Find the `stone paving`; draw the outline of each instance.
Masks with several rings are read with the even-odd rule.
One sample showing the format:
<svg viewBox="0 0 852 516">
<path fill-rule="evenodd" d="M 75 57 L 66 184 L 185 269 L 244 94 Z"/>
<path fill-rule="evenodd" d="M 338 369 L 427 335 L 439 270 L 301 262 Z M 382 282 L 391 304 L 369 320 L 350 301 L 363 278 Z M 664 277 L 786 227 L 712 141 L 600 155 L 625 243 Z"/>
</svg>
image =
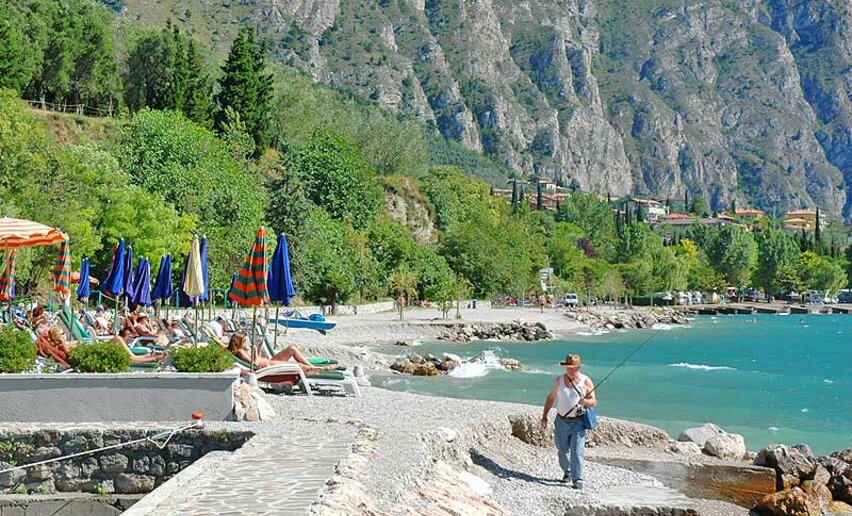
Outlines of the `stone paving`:
<svg viewBox="0 0 852 516">
<path fill-rule="evenodd" d="M 297 442 L 289 436 L 276 433 L 260 432 L 244 446 L 223 460 L 211 464 L 198 478 L 152 509 L 148 514 L 165 515 L 232 515 L 242 514 L 265 515 L 305 515 L 315 501 L 334 471 L 336 465 L 350 453 L 355 436 L 354 432 L 323 434 L 318 431 L 309 440 Z"/>
</svg>

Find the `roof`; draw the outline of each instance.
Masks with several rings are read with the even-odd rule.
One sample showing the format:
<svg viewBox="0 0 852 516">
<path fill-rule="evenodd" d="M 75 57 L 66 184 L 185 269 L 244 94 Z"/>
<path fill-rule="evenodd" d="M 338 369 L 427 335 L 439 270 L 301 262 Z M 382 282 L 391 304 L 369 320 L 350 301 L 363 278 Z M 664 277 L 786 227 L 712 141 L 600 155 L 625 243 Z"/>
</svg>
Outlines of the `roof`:
<svg viewBox="0 0 852 516">
<path fill-rule="evenodd" d="M 691 220 L 695 218 L 693 216 L 679 213 L 669 213 L 671 214 L 661 215 L 658 219 L 671 220 Z"/>
<path fill-rule="evenodd" d="M 805 215 L 816 215 L 816 213 L 814 210 L 806 209 L 800 209 L 802 210 L 797 210 L 791 211 L 787 213 L 788 216 Z"/>
<path fill-rule="evenodd" d="M 761 210 L 753 208 L 747 208 L 745 209 L 739 209 L 735 210 L 735 214 L 738 215 L 756 215 L 761 216 L 765 214 L 765 212 Z"/>
</svg>

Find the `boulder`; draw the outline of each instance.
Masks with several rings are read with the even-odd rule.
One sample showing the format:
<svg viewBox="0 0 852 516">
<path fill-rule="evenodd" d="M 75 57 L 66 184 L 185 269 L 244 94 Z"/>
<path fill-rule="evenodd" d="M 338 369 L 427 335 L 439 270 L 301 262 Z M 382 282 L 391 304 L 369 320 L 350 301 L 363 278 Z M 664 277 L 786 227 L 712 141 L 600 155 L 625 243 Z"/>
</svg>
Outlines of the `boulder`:
<svg viewBox="0 0 852 516">
<path fill-rule="evenodd" d="M 852 448 L 846 448 L 848 449 L 839 450 L 832 453 L 831 457 L 839 459 L 846 463 L 847 465 L 852 466 Z"/>
<path fill-rule="evenodd" d="M 761 515 L 770 516 L 822 516 L 822 510 L 818 499 L 814 496 L 808 494 L 798 487 L 767 495 L 762 498 L 754 508 L 754 511 Z"/>
<path fill-rule="evenodd" d="M 518 371 L 522 369 L 522 365 L 521 362 L 515 359 L 507 358 L 500 358 L 500 364 L 506 369 L 512 371 Z"/>
<path fill-rule="evenodd" d="M 145 475 L 127 474 L 122 473 L 115 478 L 114 483 L 115 492 L 121 494 L 146 494 L 150 492 L 154 489 L 155 481 L 154 477 Z"/>
<path fill-rule="evenodd" d="M 437 376 L 441 374 L 441 373 L 433 362 L 426 362 L 421 364 L 415 364 L 415 368 L 412 374 L 416 376 Z"/>
<path fill-rule="evenodd" d="M 410 353 L 406 358 L 412 363 L 416 364 L 420 364 L 424 361 L 423 357 L 422 357 L 416 353 Z"/>
<path fill-rule="evenodd" d="M 832 501 L 832 493 L 825 485 L 819 484 L 812 480 L 806 480 L 802 482 L 801 487 L 805 493 L 815 497 L 819 501 L 821 505 L 826 505 Z"/>
<path fill-rule="evenodd" d="M 832 476 L 827 485 L 833 495 L 834 499 L 848 503 L 852 503 L 852 468 L 848 468 L 841 474 Z"/>
<path fill-rule="evenodd" d="M 691 442 L 687 442 L 673 441 L 670 446 L 670 450 L 675 453 L 678 454 L 690 456 L 701 456 L 702 452 L 701 448 L 695 443 Z"/>
<path fill-rule="evenodd" d="M 784 445 L 772 444 L 761 449 L 754 460 L 754 464 L 775 469 L 777 477 L 777 483 L 776 488 L 781 491 L 800 484 L 800 480 L 812 478 L 816 469 L 816 462 L 804 455 L 800 449 Z"/>
<path fill-rule="evenodd" d="M 546 428 L 541 428 L 539 420 L 533 416 L 523 415 L 513 415 L 508 418 L 512 427 L 512 435 L 523 442 L 533 446 L 544 447 L 554 447 L 554 425 L 549 421 Z"/>
<path fill-rule="evenodd" d="M 413 341 L 411 340 L 405 339 L 403 340 L 399 340 L 394 343 L 394 345 L 398 346 L 409 347 L 413 346 Z"/>
<path fill-rule="evenodd" d="M 714 436 L 724 434 L 725 432 L 717 426 L 711 423 L 707 423 L 698 427 L 692 428 L 685 430 L 678 436 L 677 441 L 684 442 L 692 442 L 703 448 L 707 440 Z"/>
<path fill-rule="evenodd" d="M 728 433 L 725 433 L 708 438 L 703 447 L 703 451 L 708 454 L 724 460 L 737 461 L 741 460 L 746 452 L 745 441 L 743 435 Z"/>
<path fill-rule="evenodd" d="M 442 361 L 446 362 L 447 361 L 452 361 L 460 363 L 462 362 L 461 356 L 451 353 L 444 352 L 441 357 Z"/>
<path fill-rule="evenodd" d="M 827 485 L 831 478 L 831 475 L 825 467 L 820 464 L 817 464 L 813 476 L 809 479 L 816 483 L 822 485 Z"/>
<path fill-rule="evenodd" d="M 830 513 L 836 516 L 852 516 L 852 505 L 839 501 L 835 500 L 828 503 L 828 509 Z"/>
</svg>

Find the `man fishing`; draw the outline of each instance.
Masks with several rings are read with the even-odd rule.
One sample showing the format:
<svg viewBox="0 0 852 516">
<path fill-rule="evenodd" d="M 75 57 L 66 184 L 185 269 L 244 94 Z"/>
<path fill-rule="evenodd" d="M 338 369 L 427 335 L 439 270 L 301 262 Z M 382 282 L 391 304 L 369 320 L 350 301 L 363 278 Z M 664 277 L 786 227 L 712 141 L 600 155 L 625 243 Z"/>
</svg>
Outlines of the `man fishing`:
<svg viewBox="0 0 852 516">
<path fill-rule="evenodd" d="M 574 489 L 583 489 L 583 461 L 585 434 L 583 419 L 585 410 L 596 406 L 595 388 L 591 379 L 580 372 L 581 366 L 580 355 L 568 354 L 562 364 L 565 368 L 565 374 L 557 378 L 544 404 L 543 414 L 540 422 L 541 428 L 546 428 L 550 410 L 556 401 L 557 416 L 555 420 L 555 438 L 560 466 L 564 473 L 562 481 L 566 483 L 572 482 Z"/>
</svg>

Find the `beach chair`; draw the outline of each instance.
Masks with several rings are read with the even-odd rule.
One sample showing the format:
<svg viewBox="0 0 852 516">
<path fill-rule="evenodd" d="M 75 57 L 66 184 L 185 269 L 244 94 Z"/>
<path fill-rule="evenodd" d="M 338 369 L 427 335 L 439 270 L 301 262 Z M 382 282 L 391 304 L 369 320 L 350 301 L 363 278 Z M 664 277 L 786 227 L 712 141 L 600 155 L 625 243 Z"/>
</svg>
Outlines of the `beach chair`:
<svg viewBox="0 0 852 516">
<path fill-rule="evenodd" d="M 278 351 L 273 346 L 268 334 L 266 324 L 256 323 L 256 333 L 260 338 L 259 343 L 263 344 L 260 347 L 265 358 L 271 358 Z M 339 365 L 337 360 L 321 357 L 312 357 L 306 359 L 310 364 L 316 366 Z M 344 366 L 339 366 L 338 371 L 348 373 L 348 368 Z"/>
</svg>

